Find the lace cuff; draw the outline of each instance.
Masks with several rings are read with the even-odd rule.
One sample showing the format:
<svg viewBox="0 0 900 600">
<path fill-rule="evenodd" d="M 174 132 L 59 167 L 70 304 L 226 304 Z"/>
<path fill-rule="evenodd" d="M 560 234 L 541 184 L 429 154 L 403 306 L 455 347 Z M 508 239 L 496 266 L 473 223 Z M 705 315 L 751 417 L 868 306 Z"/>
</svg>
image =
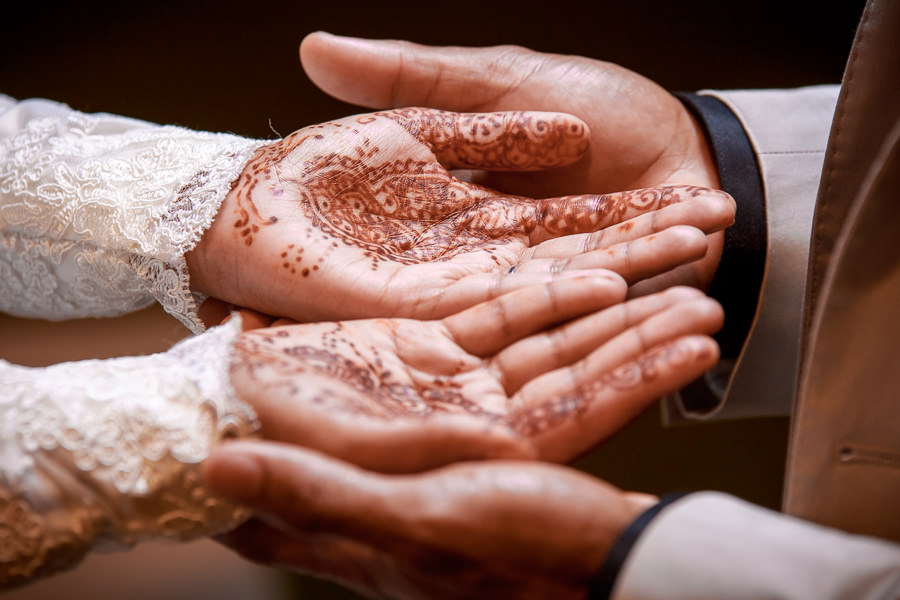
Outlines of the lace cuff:
<svg viewBox="0 0 900 600">
<path fill-rule="evenodd" d="M 184 254 L 193 248 L 212 222 L 225 195 L 256 148 L 265 142 L 224 134 L 206 133 L 103 114 L 87 115 L 50 101 L 34 100 L 12 103 L 5 97 L 7 109 L 0 108 L 0 310 L 19 316 L 55 319 L 114 316 L 146 306 L 154 299 L 195 333 L 204 330 L 196 316 L 197 300 L 191 293 Z"/>
<path fill-rule="evenodd" d="M 243 510 L 209 495 L 202 486 L 199 471 L 201 463 L 222 438 L 251 436 L 258 427 L 254 411 L 235 397 L 228 375 L 234 340 L 240 331 L 239 318 L 179 344 L 164 354 L 66 363 L 40 369 L 20 367 L 0 361 L 0 421 L 2 425 L 0 478 L 0 585 L 8 586 L 76 564 L 90 549 L 106 550 L 129 547 L 142 540 L 161 537 L 182 540 L 218 533 L 237 525 L 246 515 Z"/>
</svg>

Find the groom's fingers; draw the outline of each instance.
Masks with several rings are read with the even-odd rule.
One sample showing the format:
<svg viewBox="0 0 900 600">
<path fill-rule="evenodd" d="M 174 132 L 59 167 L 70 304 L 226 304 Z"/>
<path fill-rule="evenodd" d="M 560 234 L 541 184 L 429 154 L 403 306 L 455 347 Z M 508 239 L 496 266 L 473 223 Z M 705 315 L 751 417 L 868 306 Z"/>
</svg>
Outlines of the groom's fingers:
<svg viewBox="0 0 900 600">
<path fill-rule="evenodd" d="M 432 106 L 449 110 L 464 111 L 497 110 L 498 101 L 525 77 L 535 72 L 540 66 L 539 56 L 522 48 L 504 47 L 473 48 L 461 47 L 430 47 L 403 41 L 366 39 L 337 36 L 323 32 L 315 32 L 304 39 L 300 48 L 301 63 L 310 79 L 325 92 L 341 100 L 363 106 L 379 108 L 398 106 Z"/>
</svg>

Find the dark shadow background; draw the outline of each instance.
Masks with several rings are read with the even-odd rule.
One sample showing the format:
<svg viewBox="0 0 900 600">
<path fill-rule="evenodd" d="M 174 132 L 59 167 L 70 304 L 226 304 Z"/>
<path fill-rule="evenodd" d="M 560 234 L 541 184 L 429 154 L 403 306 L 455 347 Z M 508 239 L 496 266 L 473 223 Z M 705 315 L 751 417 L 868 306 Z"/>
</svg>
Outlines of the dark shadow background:
<svg viewBox="0 0 900 600">
<path fill-rule="evenodd" d="M 305 125 L 364 111 L 328 98 L 305 78 L 296 54 L 303 35 L 321 29 L 345 35 L 398 38 L 431 44 L 474 45 L 519 44 L 540 51 L 583 55 L 615 62 L 638 72 L 673 90 L 784 87 L 839 82 L 863 0 L 811 1 L 634 0 L 627 2 L 531 2 L 491 1 L 442 3 L 404 0 L 381 3 L 355 0 L 302 2 L 133 1 L 125 2 L 4 2 L 0 27 L 0 91 L 17 98 L 42 97 L 63 101 L 82 111 L 116 113 L 157 122 L 263 138 L 286 134 Z M 778 507 L 788 424 L 784 418 L 662 429 L 657 411 L 651 410 L 620 434 L 578 462 L 577 466 L 623 487 L 659 493 L 696 489 L 720 489 L 770 507 Z M 289 581 L 300 597 L 356 598 L 320 582 L 292 576 Z"/>
</svg>

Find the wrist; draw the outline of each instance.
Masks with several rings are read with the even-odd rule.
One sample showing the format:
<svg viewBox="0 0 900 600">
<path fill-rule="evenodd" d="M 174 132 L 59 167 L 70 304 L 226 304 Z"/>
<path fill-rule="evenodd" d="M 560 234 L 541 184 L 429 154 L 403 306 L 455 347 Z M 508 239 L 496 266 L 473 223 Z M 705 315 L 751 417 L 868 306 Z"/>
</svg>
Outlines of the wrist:
<svg viewBox="0 0 900 600">
<path fill-rule="evenodd" d="M 685 494 L 672 494 L 655 503 L 648 505 L 649 496 L 639 501 L 632 498 L 632 506 L 634 517 L 622 529 L 620 535 L 616 538 L 603 563 L 589 583 L 587 600 L 605 600 L 611 597 L 618 576 L 627 559 L 630 552 L 643 532 L 654 518 L 669 506 L 683 497 Z"/>
<path fill-rule="evenodd" d="M 228 263 L 229 248 L 233 243 L 229 244 L 230 228 L 226 222 L 233 213 L 235 188 L 243 175 L 243 171 L 232 183 L 219 207 L 218 211 L 209 226 L 203 233 L 200 239 L 192 249 L 184 254 L 184 258 L 187 265 L 191 290 L 212 297 L 221 297 L 222 290 L 215 283 L 222 279 L 222 265 Z"/>
</svg>

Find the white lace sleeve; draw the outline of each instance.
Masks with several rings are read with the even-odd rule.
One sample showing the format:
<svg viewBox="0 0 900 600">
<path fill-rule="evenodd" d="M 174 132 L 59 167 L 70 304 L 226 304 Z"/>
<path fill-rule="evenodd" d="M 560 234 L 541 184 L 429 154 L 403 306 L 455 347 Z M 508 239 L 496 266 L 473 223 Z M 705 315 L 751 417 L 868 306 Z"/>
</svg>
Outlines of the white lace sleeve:
<svg viewBox="0 0 900 600">
<path fill-rule="evenodd" d="M 74 564 L 88 551 L 125 548 L 148 538 L 188 539 L 221 532 L 239 523 L 244 511 L 209 495 L 202 486 L 198 469 L 215 444 L 225 438 L 252 435 L 258 427 L 253 410 L 235 397 L 228 375 L 234 339 L 241 329 L 237 320 L 180 343 L 166 353 L 147 356 L 64 363 L 45 368 L 25 368 L 0 361 L 0 577 L 0 585 L 11 586 Z"/>
<path fill-rule="evenodd" d="M 215 217 L 221 201 L 260 142 L 230 135 L 199 132 L 171 126 L 162 126 L 106 114 L 86 115 L 45 99 L 16 102 L 0 94 L 0 310 L 18 316 L 52 319 L 113 316 L 141 308 L 155 300 L 196 333 L 204 328 L 196 316 L 197 299 L 191 295 L 184 254 L 194 246 Z"/>
</svg>

